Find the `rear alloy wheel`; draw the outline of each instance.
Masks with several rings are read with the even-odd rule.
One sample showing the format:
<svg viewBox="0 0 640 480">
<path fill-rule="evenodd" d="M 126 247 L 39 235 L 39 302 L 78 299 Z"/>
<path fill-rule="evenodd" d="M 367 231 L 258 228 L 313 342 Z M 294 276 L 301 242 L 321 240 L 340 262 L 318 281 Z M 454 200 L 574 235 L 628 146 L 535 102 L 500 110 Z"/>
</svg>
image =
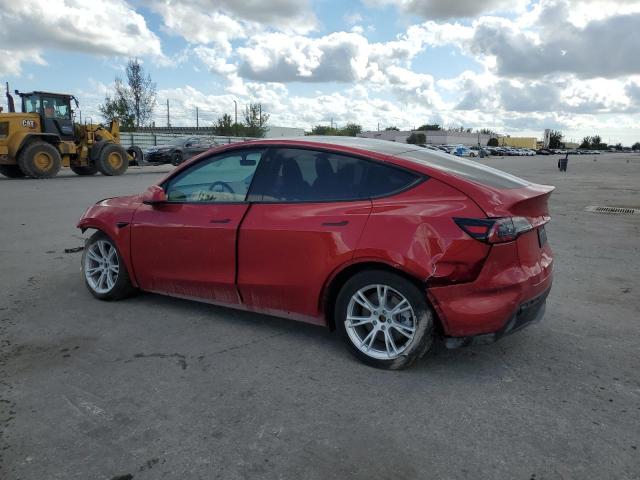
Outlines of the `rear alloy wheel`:
<svg viewBox="0 0 640 480">
<path fill-rule="evenodd" d="M 95 175 L 98 171 L 97 167 L 95 165 L 91 166 L 77 166 L 71 165 L 70 167 L 72 171 L 78 175 L 82 176 L 86 176 Z"/>
<path fill-rule="evenodd" d="M 60 153 L 56 147 L 48 143 L 40 141 L 36 141 L 29 144 L 20 152 L 18 160 L 18 166 L 23 173 L 33 178 L 41 179 L 55 177 L 61 168 L 61 157 Z"/>
<path fill-rule="evenodd" d="M 0 165 L 0 174 L 1 174 L 9 178 L 21 178 L 25 177 L 25 173 L 20 169 L 18 165 Z"/>
<path fill-rule="evenodd" d="M 96 232 L 87 242 L 84 249 L 82 260 L 82 267 L 85 283 L 90 292 L 96 297 L 102 300 L 118 300 L 129 296 L 135 289 L 132 285 L 125 265 L 114 243 L 108 236 L 101 232 Z"/>
<path fill-rule="evenodd" d="M 109 143 L 103 147 L 96 163 L 97 168 L 103 175 L 110 176 L 116 176 L 124 174 L 127 170 L 129 161 L 128 156 L 123 147 L 117 144 Z"/>
<path fill-rule="evenodd" d="M 425 293 L 420 291 L 413 283 L 401 276 L 387 271 L 367 271 L 357 274 L 345 283 L 337 298 L 335 316 L 336 324 L 351 350 L 359 359 L 374 367 L 388 369 L 399 369 L 407 367 L 426 353 L 433 343 L 434 321 L 432 312 L 426 302 Z"/>
</svg>

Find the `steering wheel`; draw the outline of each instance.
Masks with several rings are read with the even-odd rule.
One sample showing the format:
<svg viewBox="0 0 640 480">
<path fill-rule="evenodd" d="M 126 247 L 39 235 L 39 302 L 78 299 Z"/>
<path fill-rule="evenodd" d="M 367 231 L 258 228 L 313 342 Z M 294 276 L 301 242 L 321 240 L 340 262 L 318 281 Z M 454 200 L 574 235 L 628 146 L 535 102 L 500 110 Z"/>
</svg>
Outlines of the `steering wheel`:
<svg viewBox="0 0 640 480">
<path fill-rule="evenodd" d="M 209 188 L 210 191 L 215 191 L 215 187 L 217 186 L 221 186 L 222 187 L 222 191 L 226 191 L 232 194 L 236 193 L 234 191 L 227 183 L 219 181 L 217 181 L 212 184 Z"/>
</svg>

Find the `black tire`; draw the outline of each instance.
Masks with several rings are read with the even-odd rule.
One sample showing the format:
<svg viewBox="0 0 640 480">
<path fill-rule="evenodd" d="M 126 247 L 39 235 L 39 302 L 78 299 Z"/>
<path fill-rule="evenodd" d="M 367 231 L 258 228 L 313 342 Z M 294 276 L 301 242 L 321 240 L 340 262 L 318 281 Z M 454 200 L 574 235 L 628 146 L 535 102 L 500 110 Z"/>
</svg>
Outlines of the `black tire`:
<svg viewBox="0 0 640 480">
<path fill-rule="evenodd" d="M 174 152 L 171 156 L 171 164 L 175 166 L 177 166 L 181 164 L 184 160 L 182 152 L 177 151 L 179 152 Z"/>
<path fill-rule="evenodd" d="M 133 165 L 141 166 L 145 165 L 143 152 L 141 148 L 136 146 L 132 146 L 126 150 L 127 152 L 132 158 L 128 164 Z"/>
<path fill-rule="evenodd" d="M 96 164 L 97 168 L 103 175 L 110 176 L 118 176 L 124 174 L 128 167 L 128 155 L 124 148 L 120 145 L 112 143 L 108 143 L 103 147 L 98 157 Z"/>
<path fill-rule="evenodd" d="M 408 367 L 427 352 L 433 344 L 434 334 L 434 313 L 427 303 L 426 294 L 413 283 L 402 276 L 398 274 L 382 270 L 368 270 L 356 274 L 343 285 L 336 299 L 334 315 L 336 326 L 351 352 L 361 361 L 376 368 L 397 370 Z M 384 335 L 391 334 L 393 327 L 396 340 L 400 338 L 406 343 L 402 346 L 398 355 L 390 359 L 380 359 L 366 354 L 357 347 L 347 331 L 346 320 L 348 309 L 353 296 L 360 290 L 375 285 L 384 285 L 404 297 L 410 305 L 413 311 L 412 321 L 414 326 L 413 336 L 408 340 L 398 335 L 399 331 L 390 323 L 386 323 L 389 329 Z M 384 330 L 383 324 L 390 321 L 388 316 L 384 319 L 380 319 L 377 328 Z M 370 326 L 362 326 L 364 334 Z M 374 338 L 379 338 L 379 334 L 374 334 Z M 386 335 L 384 337 L 386 346 Z"/>
<path fill-rule="evenodd" d="M 18 165 L 20 169 L 24 174 L 37 179 L 51 178 L 56 176 L 60 169 L 62 160 L 60 153 L 56 147 L 48 143 L 40 141 L 34 141 L 24 147 L 18 156 Z"/>
<path fill-rule="evenodd" d="M 114 242 L 103 232 L 97 231 L 86 241 L 82 257 L 82 273 L 85 285 L 91 294 L 100 300 L 111 301 L 120 300 L 131 296 L 136 290 L 132 284 L 126 267 L 118 250 Z M 92 284 L 88 277 L 87 269 L 97 264 L 92 258 L 90 253 L 93 246 L 99 242 L 107 242 L 115 251 L 119 267 L 116 279 L 112 287 L 106 291 L 98 291 Z"/>
<path fill-rule="evenodd" d="M 72 171 L 78 175 L 82 176 L 86 176 L 95 175 L 98 171 L 97 167 L 95 165 L 91 166 L 77 166 L 71 165 L 70 167 Z"/>
<path fill-rule="evenodd" d="M 22 171 L 18 165 L 0 165 L 0 174 L 1 174 L 9 178 L 21 178 L 25 177 L 25 173 Z"/>
</svg>

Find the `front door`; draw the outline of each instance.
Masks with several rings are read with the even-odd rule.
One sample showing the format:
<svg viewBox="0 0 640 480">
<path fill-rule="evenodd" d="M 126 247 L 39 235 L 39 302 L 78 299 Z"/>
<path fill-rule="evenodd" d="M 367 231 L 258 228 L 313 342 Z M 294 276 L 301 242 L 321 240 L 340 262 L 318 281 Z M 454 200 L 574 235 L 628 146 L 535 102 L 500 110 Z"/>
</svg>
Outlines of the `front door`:
<svg viewBox="0 0 640 480">
<path fill-rule="evenodd" d="M 177 296 L 209 300 L 224 304 L 237 304 L 239 299 L 235 283 L 236 277 L 236 242 L 238 229 L 249 207 L 246 196 L 263 151 L 255 149 L 223 153 L 203 159 L 170 179 L 163 185 L 169 201 L 158 205 L 143 205 L 136 211 L 132 224 L 132 260 L 137 280 L 142 289 Z"/>
</svg>

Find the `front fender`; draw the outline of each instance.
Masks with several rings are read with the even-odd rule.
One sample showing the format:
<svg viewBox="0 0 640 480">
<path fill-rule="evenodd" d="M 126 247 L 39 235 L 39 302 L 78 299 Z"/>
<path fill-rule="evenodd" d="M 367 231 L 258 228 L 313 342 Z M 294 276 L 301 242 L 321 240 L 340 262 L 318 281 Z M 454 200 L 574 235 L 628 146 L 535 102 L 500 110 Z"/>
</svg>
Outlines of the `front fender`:
<svg viewBox="0 0 640 480">
<path fill-rule="evenodd" d="M 117 205 L 119 199 L 115 198 L 103 200 L 90 207 L 83 215 L 77 223 L 77 227 L 84 232 L 88 229 L 93 229 L 101 231 L 114 241 L 131 279 L 133 285 L 137 287 L 138 285 L 133 266 L 131 252 L 131 223 L 135 209 L 130 208 L 130 206 L 121 206 Z"/>
</svg>

